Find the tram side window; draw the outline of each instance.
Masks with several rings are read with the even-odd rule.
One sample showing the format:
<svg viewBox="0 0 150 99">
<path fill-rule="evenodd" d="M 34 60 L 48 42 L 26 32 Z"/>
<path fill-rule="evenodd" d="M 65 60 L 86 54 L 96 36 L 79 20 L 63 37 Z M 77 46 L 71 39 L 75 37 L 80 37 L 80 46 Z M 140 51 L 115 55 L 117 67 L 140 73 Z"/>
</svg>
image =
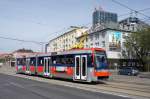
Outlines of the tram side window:
<svg viewBox="0 0 150 99">
<path fill-rule="evenodd" d="M 65 64 L 64 56 L 57 56 L 56 59 L 56 64 Z"/>
<path fill-rule="evenodd" d="M 24 57 L 22 60 L 22 65 L 26 65 L 26 59 Z"/>
<path fill-rule="evenodd" d="M 76 59 L 76 75 L 79 75 L 79 70 L 80 60 L 78 56 Z"/>
<path fill-rule="evenodd" d="M 82 57 L 82 72 L 84 77 L 86 75 L 86 71 L 85 73 L 86 69 L 86 58 L 84 57 Z"/>
<path fill-rule="evenodd" d="M 21 59 L 17 59 L 17 65 L 21 65 Z"/>
<path fill-rule="evenodd" d="M 58 56 L 53 56 L 52 59 L 53 64 L 64 64 L 62 65 L 67 64 L 73 64 L 73 55 L 60 55 Z"/>
<path fill-rule="evenodd" d="M 25 65 L 25 59 L 21 58 L 19 59 L 17 59 L 17 65 Z"/>
<path fill-rule="evenodd" d="M 35 58 L 31 58 L 30 61 L 30 65 L 35 66 L 36 64 L 36 59 Z"/>
<path fill-rule="evenodd" d="M 52 63 L 52 59 L 51 56 L 48 62 L 49 65 L 53 64 Z"/>
<path fill-rule="evenodd" d="M 65 61 L 66 59 L 66 64 L 74 64 L 74 56 L 72 55 L 66 55 Z"/>
<path fill-rule="evenodd" d="M 90 67 L 94 66 L 94 64 L 92 59 L 93 59 L 92 55 L 89 55 L 87 61 L 88 66 Z"/>
<path fill-rule="evenodd" d="M 56 64 L 56 56 L 53 56 L 52 59 L 52 64 Z"/>
<path fill-rule="evenodd" d="M 55 61 L 52 62 L 57 64 L 66 64 L 66 60 L 65 60 L 65 57 L 63 55 L 60 55 L 55 57 Z M 55 62 L 56 61 L 56 62 Z"/>
<path fill-rule="evenodd" d="M 43 66 L 44 64 L 44 58 L 43 57 L 39 57 L 38 60 L 38 66 Z"/>
</svg>

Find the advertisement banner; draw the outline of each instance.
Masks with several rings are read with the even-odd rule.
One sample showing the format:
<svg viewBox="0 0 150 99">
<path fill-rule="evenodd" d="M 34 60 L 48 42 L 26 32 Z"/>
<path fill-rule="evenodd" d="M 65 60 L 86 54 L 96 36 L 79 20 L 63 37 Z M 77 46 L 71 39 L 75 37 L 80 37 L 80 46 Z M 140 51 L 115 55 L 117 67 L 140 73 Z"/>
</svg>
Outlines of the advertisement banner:
<svg viewBox="0 0 150 99">
<path fill-rule="evenodd" d="M 121 51 L 121 35 L 122 33 L 117 31 L 113 31 L 109 33 L 109 50 L 112 51 Z"/>
</svg>

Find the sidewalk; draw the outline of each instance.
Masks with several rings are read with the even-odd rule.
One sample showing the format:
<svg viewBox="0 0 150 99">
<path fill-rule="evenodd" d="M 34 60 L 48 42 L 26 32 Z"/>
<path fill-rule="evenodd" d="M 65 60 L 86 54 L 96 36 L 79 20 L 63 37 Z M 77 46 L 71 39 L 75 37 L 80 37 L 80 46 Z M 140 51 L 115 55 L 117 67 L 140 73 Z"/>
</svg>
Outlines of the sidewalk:
<svg viewBox="0 0 150 99">
<path fill-rule="evenodd" d="M 138 76 L 141 78 L 146 78 L 150 79 L 150 72 L 143 72 Z"/>
<path fill-rule="evenodd" d="M 118 75 L 117 71 L 115 70 L 110 70 L 110 71 L 112 74 L 109 79 L 108 81 L 113 82 L 118 82 L 129 83 L 133 83 L 141 85 L 149 85 L 150 87 L 150 78 L 149 80 L 150 76 L 150 72 L 139 72 L 141 73 L 137 76 L 133 76 L 123 75 Z"/>
</svg>

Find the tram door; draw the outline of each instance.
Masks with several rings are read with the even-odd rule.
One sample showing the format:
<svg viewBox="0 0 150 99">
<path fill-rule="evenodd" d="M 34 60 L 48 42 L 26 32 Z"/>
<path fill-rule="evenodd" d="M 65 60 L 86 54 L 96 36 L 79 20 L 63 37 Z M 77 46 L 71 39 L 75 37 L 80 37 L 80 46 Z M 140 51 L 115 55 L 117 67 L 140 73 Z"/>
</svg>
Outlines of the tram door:
<svg viewBox="0 0 150 99">
<path fill-rule="evenodd" d="M 44 60 L 44 75 L 49 76 L 50 74 L 50 64 L 51 58 L 49 57 L 45 57 Z"/>
<path fill-rule="evenodd" d="M 26 61 L 26 73 L 29 73 L 30 71 L 30 58 L 27 58 Z"/>
<path fill-rule="evenodd" d="M 86 80 L 87 78 L 87 55 L 76 55 L 75 58 L 75 79 L 80 80 Z"/>
</svg>

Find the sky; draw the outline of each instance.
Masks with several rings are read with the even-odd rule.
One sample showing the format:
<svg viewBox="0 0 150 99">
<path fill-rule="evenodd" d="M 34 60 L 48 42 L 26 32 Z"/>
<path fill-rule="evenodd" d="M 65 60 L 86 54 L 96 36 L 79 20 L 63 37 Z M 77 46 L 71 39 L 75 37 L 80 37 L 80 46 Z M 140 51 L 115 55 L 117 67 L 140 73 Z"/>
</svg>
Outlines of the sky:
<svg viewBox="0 0 150 99">
<path fill-rule="evenodd" d="M 129 15 L 123 16 L 121 17 L 120 15 L 131 12 L 130 10 L 115 3 L 110 0 L 0 0 L 0 37 L 4 37 L 21 39 L 26 40 L 42 42 L 47 42 L 65 31 L 67 31 L 70 26 L 81 26 L 85 25 L 86 26 L 90 26 L 92 23 L 92 14 L 94 10 L 95 7 L 101 7 L 103 10 L 111 12 L 117 13 L 119 17 L 118 19 L 120 20 L 124 18 L 131 16 Z M 42 51 L 43 46 L 40 45 L 35 43 L 23 42 L 16 41 L 5 39 L 0 38 L 0 52 L 11 52 L 18 49 L 23 48 L 31 49 L 35 51 Z M 116 0 L 133 9 L 138 10 L 144 9 L 146 8 L 150 8 L 150 0 Z M 146 20 L 149 18 L 142 15 L 138 14 L 137 13 L 137 17 Z M 146 15 L 150 17 L 150 9 L 142 12 Z M 150 20 L 146 21 L 150 23 Z"/>
</svg>

